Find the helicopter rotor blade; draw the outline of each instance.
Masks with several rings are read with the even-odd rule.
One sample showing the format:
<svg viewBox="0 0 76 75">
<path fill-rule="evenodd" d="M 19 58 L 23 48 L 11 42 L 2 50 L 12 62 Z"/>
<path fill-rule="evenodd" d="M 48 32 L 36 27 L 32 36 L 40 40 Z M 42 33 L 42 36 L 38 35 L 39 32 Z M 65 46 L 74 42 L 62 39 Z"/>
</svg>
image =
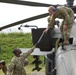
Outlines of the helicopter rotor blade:
<svg viewBox="0 0 76 75">
<path fill-rule="evenodd" d="M 24 5 L 30 6 L 41 7 L 47 7 L 51 5 L 56 7 L 59 6 L 63 6 L 61 5 L 57 5 L 59 4 L 55 5 L 49 4 L 34 2 L 27 1 L 15 0 L 0 0 L 0 2 L 5 3 L 15 4 Z M 15 26 L 19 24 L 20 24 L 31 21 L 38 19 L 43 18 L 49 15 L 49 13 L 44 13 L 46 14 L 43 14 L 32 17 L 18 21 L 4 26 L 2 27 L 0 27 L 0 31 L 1 30 L 14 26 Z M 75 14 L 76 12 L 76 6 L 74 6 L 70 8 L 74 9 L 73 10 Z"/>
<path fill-rule="evenodd" d="M 0 0 L 0 2 L 5 3 L 16 4 L 21 5 L 34 6 L 43 7 L 47 7 L 51 5 L 49 4 L 48 4 L 36 2 L 25 1 L 15 0 Z"/>
<path fill-rule="evenodd" d="M 31 21 L 42 18 L 46 17 L 50 14 L 49 13 L 45 13 L 40 15 L 39 15 L 25 19 L 12 23 L 4 26 L 0 27 L 0 31 L 7 28 L 21 24 L 27 22 Z"/>
<path fill-rule="evenodd" d="M 58 4 L 57 5 L 49 4 L 42 3 L 36 2 L 25 1 L 17 0 L 0 0 L 0 2 L 5 3 L 15 4 L 22 5 L 32 6 L 39 7 L 49 7 L 50 5 L 53 6 L 57 7 L 58 6 L 63 6 Z M 74 12 L 75 14 L 76 12 L 76 6 L 73 6 L 72 8 Z"/>
</svg>

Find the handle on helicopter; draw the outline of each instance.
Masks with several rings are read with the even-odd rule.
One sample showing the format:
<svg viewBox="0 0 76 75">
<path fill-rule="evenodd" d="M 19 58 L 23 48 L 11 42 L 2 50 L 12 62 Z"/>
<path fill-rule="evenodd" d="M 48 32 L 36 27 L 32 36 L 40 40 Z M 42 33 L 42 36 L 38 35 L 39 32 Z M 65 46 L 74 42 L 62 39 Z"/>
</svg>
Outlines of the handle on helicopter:
<svg viewBox="0 0 76 75">
<path fill-rule="evenodd" d="M 40 43 L 41 40 L 44 35 L 44 32 L 43 32 L 40 37 L 38 41 L 35 45 L 35 46 Z"/>
</svg>

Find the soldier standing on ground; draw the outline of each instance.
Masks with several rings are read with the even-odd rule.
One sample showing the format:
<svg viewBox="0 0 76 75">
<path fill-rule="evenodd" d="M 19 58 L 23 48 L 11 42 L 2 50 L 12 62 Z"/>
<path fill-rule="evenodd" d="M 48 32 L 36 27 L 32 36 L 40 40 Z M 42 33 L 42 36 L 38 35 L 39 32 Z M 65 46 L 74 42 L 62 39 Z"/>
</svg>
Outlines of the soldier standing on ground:
<svg viewBox="0 0 76 75">
<path fill-rule="evenodd" d="M 6 64 L 4 60 L 0 60 L 0 69 L 2 69 L 3 73 L 6 75 L 7 73 L 7 69 Z"/>
<path fill-rule="evenodd" d="M 8 66 L 7 71 L 7 75 L 26 75 L 26 70 L 25 72 L 24 65 L 25 65 L 24 62 L 27 57 L 34 51 L 35 47 L 34 45 L 33 48 L 27 52 L 22 54 L 23 55 L 19 55 L 22 53 L 20 49 L 18 48 L 14 49 L 13 52 L 15 55 L 12 59 L 9 65 Z"/>
<path fill-rule="evenodd" d="M 69 44 L 69 39 L 71 31 L 74 21 L 74 13 L 72 9 L 64 6 L 60 6 L 56 8 L 54 6 L 50 6 L 48 10 L 50 15 L 48 18 L 48 27 L 44 30 L 45 34 L 50 28 L 54 28 L 54 23 L 56 18 L 63 19 L 62 25 L 61 25 L 60 29 L 61 33 L 64 38 L 64 42 L 63 43 L 67 45 Z"/>
</svg>

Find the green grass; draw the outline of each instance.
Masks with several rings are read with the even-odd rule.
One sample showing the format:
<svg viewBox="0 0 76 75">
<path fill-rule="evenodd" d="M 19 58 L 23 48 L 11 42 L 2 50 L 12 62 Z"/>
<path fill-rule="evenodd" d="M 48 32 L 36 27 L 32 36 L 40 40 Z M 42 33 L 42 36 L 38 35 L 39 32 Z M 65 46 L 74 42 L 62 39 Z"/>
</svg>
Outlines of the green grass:
<svg viewBox="0 0 76 75">
<path fill-rule="evenodd" d="M 9 62 L 13 56 L 12 49 L 13 51 L 13 49 L 18 47 L 19 48 L 28 48 L 33 46 L 32 42 L 31 33 L 25 33 L 27 34 L 23 33 L 11 33 L 7 34 L 1 33 L 0 36 L 0 43 L 1 51 L 0 56 L 0 60 L 3 59 L 8 63 L 9 63 Z"/>
</svg>

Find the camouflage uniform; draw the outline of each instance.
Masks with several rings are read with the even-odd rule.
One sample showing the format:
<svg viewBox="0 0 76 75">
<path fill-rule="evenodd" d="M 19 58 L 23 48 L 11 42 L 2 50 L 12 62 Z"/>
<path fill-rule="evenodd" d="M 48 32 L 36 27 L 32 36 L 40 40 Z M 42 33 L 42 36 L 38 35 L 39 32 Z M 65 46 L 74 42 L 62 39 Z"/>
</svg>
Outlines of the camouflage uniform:
<svg viewBox="0 0 76 75">
<path fill-rule="evenodd" d="M 1 63 L 3 66 L 2 68 L 1 68 L 4 74 L 7 75 L 7 67 L 5 63 L 4 65 L 3 64 L 4 63 L 6 62 L 4 60 L 0 60 L 0 65 Z"/>
<path fill-rule="evenodd" d="M 29 56 L 33 51 L 35 47 L 35 45 L 32 49 L 25 53 L 24 53 L 19 57 L 14 56 L 9 65 L 8 66 L 7 71 L 7 75 L 26 75 L 26 73 L 24 67 L 24 63 L 25 57 L 26 59 L 28 55 Z"/>
<path fill-rule="evenodd" d="M 3 73 L 6 75 L 7 75 L 7 69 L 6 64 L 2 69 Z"/>
<path fill-rule="evenodd" d="M 68 8 L 69 7 L 60 6 L 58 7 L 57 8 L 56 12 L 53 16 L 49 16 L 48 19 L 48 28 L 54 28 L 54 23 L 56 18 L 63 19 L 63 21 L 61 27 L 60 26 L 61 33 L 64 37 L 64 41 L 70 40 L 69 39 L 70 35 L 72 26 L 73 26 L 74 20 L 74 11 L 73 13 L 72 9 Z M 67 30 L 65 31 L 63 31 L 63 25 L 67 25 Z"/>
</svg>

